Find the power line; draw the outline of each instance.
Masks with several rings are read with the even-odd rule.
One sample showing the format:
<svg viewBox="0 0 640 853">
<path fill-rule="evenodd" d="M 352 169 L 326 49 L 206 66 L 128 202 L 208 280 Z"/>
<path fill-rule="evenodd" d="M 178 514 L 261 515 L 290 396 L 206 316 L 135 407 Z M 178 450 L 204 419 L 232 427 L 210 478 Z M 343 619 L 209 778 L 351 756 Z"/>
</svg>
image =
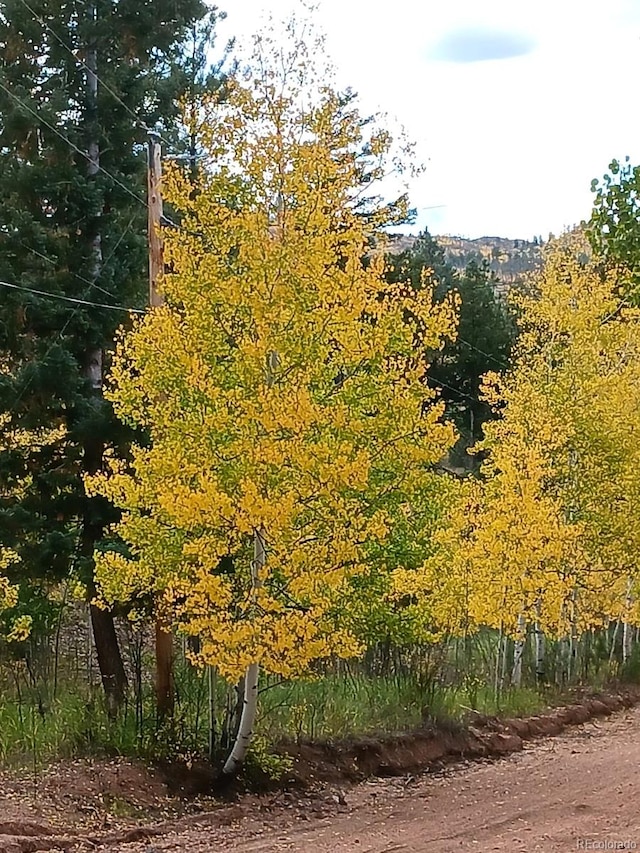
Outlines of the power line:
<svg viewBox="0 0 640 853">
<path fill-rule="evenodd" d="M 41 122 L 66 143 L 77 153 L 84 157 L 87 161 L 96 165 L 98 169 L 128 194 L 147 209 L 147 203 L 118 179 L 99 164 L 95 164 L 88 153 L 83 151 L 56 128 L 48 122 L 34 110 L 12 92 L 0 81 L 0 88 L 10 97 L 37 120 Z"/>
<path fill-rule="evenodd" d="M 131 313 L 145 314 L 147 309 L 130 308 L 102 303 L 98 303 L 76 298 L 66 296 L 61 294 L 57 294 L 3 281 L 0 281 L 0 286 L 26 292 L 37 295 L 81 305 Z"/>
<path fill-rule="evenodd" d="M 89 67 L 75 52 L 57 33 L 43 18 L 39 16 L 33 8 L 24 0 L 19 0 L 22 4 L 42 26 L 46 28 L 54 37 L 58 42 L 72 57 L 76 61 L 86 70 L 97 78 L 104 89 L 110 93 L 125 109 L 144 130 L 149 130 L 146 126 L 126 103 L 107 84 L 100 80 L 95 70 Z"/>
<path fill-rule="evenodd" d="M 510 365 L 508 363 L 498 359 L 482 350 L 459 336 L 456 340 L 483 355 L 504 369 L 509 369 Z M 112 249 L 105 261 L 103 266 L 103 270 L 107 267 L 111 259 L 131 228 L 136 215 L 134 214 L 124 231 Z M 94 287 L 99 290 L 116 299 L 116 295 L 96 283 L 77 273 L 71 272 L 72 276 L 92 288 Z M 55 261 L 22 241 L 18 240 L 17 242 L 31 253 L 50 264 L 55 265 Z M 163 224 L 183 231 L 182 227 L 165 216 L 162 216 Z M 190 234 L 194 232 L 185 232 Z"/>
<path fill-rule="evenodd" d="M 57 299 L 75 304 L 126 312 L 130 313 L 145 314 L 147 309 L 128 308 L 101 303 L 97 303 L 39 290 L 11 283 L 0 281 L 0 286 L 26 292 L 45 297 Z M 461 398 L 465 398 L 475 403 L 477 400 L 470 395 L 463 392 L 444 382 L 429 377 L 429 381 L 441 388 L 446 388 L 454 393 Z M 71 317 L 64 327 L 69 324 Z"/>
<path fill-rule="evenodd" d="M 509 369 L 510 365 L 506 362 L 500 360 L 480 349 L 464 339 L 463 339 L 458 336 L 456 340 L 483 355 L 487 358 L 500 366 L 505 369 Z"/>
<path fill-rule="evenodd" d="M 22 4 L 33 16 L 37 21 L 51 33 L 58 42 L 72 57 L 76 61 L 86 70 L 94 76 L 102 87 L 133 117 L 137 125 L 144 129 L 146 133 L 153 133 L 167 145 L 171 147 L 171 143 L 161 137 L 159 133 L 150 129 L 140 118 L 122 99 L 111 87 L 100 78 L 94 69 L 90 68 L 62 38 L 58 34 L 25 0 L 19 0 Z"/>
<path fill-rule="evenodd" d="M 452 386 L 448 385 L 448 384 L 432 378 L 433 377 L 428 377 L 428 381 L 433 383 L 441 388 L 446 388 L 456 394 L 461 398 L 465 398 L 477 404 L 478 400 L 470 395 L 460 391 Z"/>
<path fill-rule="evenodd" d="M 73 320 L 81 306 L 79 303 L 71 312 L 55 339 L 46 350 L 43 360 L 45 362 L 55 346 L 63 337 L 66 330 Z M 35 377 L 33 373 L 16 396 L 8 410 L 9 413 L 15 412 L 16 408 L 30 387 Z M 135 212 L 126 228 L 110 252 L 102 268 L 104 270 L 114 256 L 117 249 L 131 228 L 136 216 Z M 72 275 L 89 286 L 85 295 L 89 294 L 91 288 L 96 287 L 116 299 L 115 295 L 74 271 Z M 52 259 L 19 240 L 19 244 L 38 257 L 55 266 L 56 262 Z M 140 309 L 130 309 L 136 312 Z M 115 309 L 119 306 L 110 306 Z"/>
<path fill-rule="evenodd" d="M 131 230 L 135 219 L 137 215 L 135 212 L 130 219 L 128 225 L 112 248 L 107 257 L 104 261 L 101 268 L 101 274 L 104 273 L 105 268 L 107 268 L 111 260 L 124 239 Z M 117 298 L 114 294 L 110 293 L 113 298 Z M 92 286 L 96 286 L 89 282 L 85 279 Z"/>
<path fill-rule="evenodd" d="M 55 339 L 49 346 L 46 351 L 43 360 L 46 361 L 49 355 L 60 339 L 62 339 L 66 330 L 73 320 L 77 312 L 83 304 L 92 304 L 82 299 L 71 312 Z M 32 374 L 16 396 L 7 412 L 15 412 L 16 408 L 30 387 L 36 374 Z M 105 266 L 110 261 L 118 247 L 130 229 L 135 215 L 130 221 L 127 227 L 108 256 Z M 37 256 L 55 265 L 54 260 L 32 249 L 26 244 L 22 244 Z M 91 288 L 98 285 L 78 274 L 72 273 L 75 277 L 89 285 L 88 294 Z M 138 313 L 145 313 L 137 309 L 125 309 L 119 306 L 106 306 L 113 310 L 128 310 Z M 21 289 L 26 290 L 26 288 L 19 288 L 13 285 L 17 289 Z M 72 298 L 61 297 L 66 300 Z M 52 296 L 52 294 L 47 294 L 47 296 Z"/>
<path fill-rule="evenodd" d="M 0 230 L 0 234 L 10 237 L 15 240 L 21 246 L 36 257 L 55 267 L 57 262 L 52 258 L 40 252 L 28 244 L 3 230 Z M 124 239 L 130 231 L 137 215 L 135 212 L 117 241 L 112 248 L 102 266 L 101 272 L 104 273 L 114 255 Z M 89 289 L 94 288 L 117 300 L 118 298 L 115 294 L 102 286 L 74 271 L 68 270 L 67 272 L 74 278 L 88 285 Z M 89 296 L 88 292 L 84 295 Z"/>
<path fill-rule="evenodd" d="M 118 298 L 112 292 L 79 274 L 72 271 L 68 271 L 71 276 L 84 283 L 90 287 L 94 287 L 104 293 L 114 298 Z M 55 260 L 40 252 L 17 238 L 17 243 L 36 257 L 56 267 L 56 262 Z"/>
<path fill-rule="evenodd" d="M 56 345 L 64 336 L 64 334 L 76 315 L 81 306 L 77 305 L 71 312 L 54 340 L 48 347 L 42 360 L 45 362 Z M 35 377 L 33 372 L 27 381 L 16 396 L 8 410 L 9 413 L 15 412 L 16 408 L 30 387 Z M 108 257 L 103 268 L 108 264 L 120 244 L 131 228 L 135 215 L 135 213 L 127 227 L 113 248 Z M 37 256 L 50 263 L 55 265 L 55 261 L 47 256 L 33 249 L 25 243 L 20 243 L 26 248 Z M 91 281 L 76 273 L 72 273 L 75 277 L 89 285 L 85 295 L 88 295 L 92 287 L 97 287 L 96 283 Z M 98 288 L 104 292 L 108 292 L 103 288 Z M 115 298 L 114 294 L 108 293 Z"/>
<path fill-rule="evenodd" d="M 113 292 L 105 288 L 76 272 L 68 270 L 68 274 L 74 278 L 88 285 L 88 289 L 95 288 L 115 299 L 119 298 Z M 115 253 L 124 239 L 131 229 L 136 214 L 134 214 L 123 232 L 111 250 L 102 267 L 102 273 L 107 268 Z M 40 252 L 28 244 L 16 238 L 12 234 L 12 239 L 15 239 L 18 244 L 35 256 L 49 264 L 56 266 L 56 261 L 52 258 Z M 0 232 L 8 236 L 7 232 Z M 87 291 L 84 296 L 89 296 Z"/>
<path fill-rule="evenodd" d="M 141 314 L 146 312 L 141 309 L 128 309 L 123 307 L 91 302 L 86 299 L 78 299 L 0 281 L 2 286 L 71 303 L 76 306 L 71 313 L 54 341 L 47 350 L 47 355 L 63 335 L 81 306 L 96 307 L 112 310 L 118 310 Z M 93 73 L 104 89 L 112 95 L 148 134 L 149 129 L 118 95 L 111 87 L 99 79 L 95 71 L 76 55 L 72 50 L 43 19 L 38 16 L 25 0 L 20 0 L 23 4 L 42 26 L 48 29 L 65 50 L 88 71 Z M 38 114 L 0 82 L 0 88 L 19 105 L 46 126 L 76 152 L 90 163 L 94 162 L 88 153 L 81 150 L 67 137 Z M 96 164 L 98 169 L 146 209 L 147 203 L 118 179 L 97 163 Z M 87 296 L 93 287 L 117 299 L 116 295 L 101 286 L 73 271 L 72 276 L 88 285 Z M 103 270 L 109 263 L 131 227 L 135 218 L 135 213 L 126 228 L 112 249 L 103 266 Z M 55 265 L 55 261 L 27 244 L 18 241 L 30 252 L 48 263 Z M 33 379 L 33 375 L 23 387 L 11 407 L 10 411 L 14 410 L 26 392 Z"/>
</svg>

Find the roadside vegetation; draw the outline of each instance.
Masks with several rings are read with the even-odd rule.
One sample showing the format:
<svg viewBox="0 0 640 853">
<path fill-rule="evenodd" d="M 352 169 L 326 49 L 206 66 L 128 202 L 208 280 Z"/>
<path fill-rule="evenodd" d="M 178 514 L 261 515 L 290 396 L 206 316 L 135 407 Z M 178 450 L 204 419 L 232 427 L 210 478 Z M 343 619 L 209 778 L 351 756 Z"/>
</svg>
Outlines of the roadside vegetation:
<svg viewBox="0 0 640 853">
<path fill-rule="evenodd" d="M 78 31 L 65 6 L 53 29 L 29 7 L 0 21 L 4 42 L 25 47 L 25 65 L 2 66 L 0 105 L 5 190 L 0 199 L 0 420 L 0 762 L 42 765 L 56 758 L 97 754 L 211 760 L 231 777 L 249 757 L 269 766 L 278 741 L 335 738 L 465 723 L 474 714 L 528 715 L 579 685 L 596 687 L 640 675 L 640 515 L 640 310 L 638 303 L 637 169 L 614 162 L 596 193 L 592 220 L 544 245 L 541 268 L 505 285 L 482 259 L 456 270 L 427 231 L 403 254 L 391 254 L 387 230 L 413 220 L 404 181 L 414 168 L 410 146 L 379 117 L 362 116 L 354 93 L 337 91 L 312 33 L 262 34 L 248 68 L 208 64 L 217 17 L 196 3 L 178 2 L 163 33 L 133 29 L 129 59 L 114 61 L 111 27 Z M 160 222 L 164 255 L 158 296 L 147 310 L 145 171 L 141 126 L 158 125 L 166 151 L 162 189 L 167 217 Z M 88 40 L 99 73 L 74 65 L 78 38 Z M 58 97 L 42 101 L 33 79 L 58 81 Z"/>
</svg>

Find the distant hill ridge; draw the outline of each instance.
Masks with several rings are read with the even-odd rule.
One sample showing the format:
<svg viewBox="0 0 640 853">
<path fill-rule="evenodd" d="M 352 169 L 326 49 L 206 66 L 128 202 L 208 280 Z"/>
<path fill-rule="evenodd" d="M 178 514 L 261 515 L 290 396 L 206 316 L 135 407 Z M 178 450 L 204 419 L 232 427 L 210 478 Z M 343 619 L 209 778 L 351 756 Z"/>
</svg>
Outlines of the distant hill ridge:
<svg viewBox="0 0 640 853">
<path fill-rule="evenodd" d="M 491 270 L 496 273 L 505 284 L 513 283 L 527 273 L 540 267 L 542 260 L 541 251 L 543 244 L 542 237 L 531 240 L 511 239 L 499 237 L 483 237 L 472 239 L 447 235 L 433 235 L 435 239 L 444 251 L 447 262 L 462 272 L 471 261 L 481 262 L 487 260 Z M 412 247 L 417 239 L 416 235 L 389 234 L 392 254 L 398 254 Z"/>
</svg>

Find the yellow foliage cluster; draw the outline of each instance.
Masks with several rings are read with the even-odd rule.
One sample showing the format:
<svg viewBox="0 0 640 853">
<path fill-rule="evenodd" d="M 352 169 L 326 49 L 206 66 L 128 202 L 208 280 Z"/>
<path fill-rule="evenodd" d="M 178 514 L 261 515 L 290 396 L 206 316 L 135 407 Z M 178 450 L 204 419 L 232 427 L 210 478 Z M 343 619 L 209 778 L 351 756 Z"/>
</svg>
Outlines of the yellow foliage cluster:
<svg viewBox="0 0 640 853">
<path fill-rule="evenodd" d="M 485 376 L 484 394 L 500 416 L 485 429 L 481 475 L 458 484 L 439 479 L 433 468 L 453 444 L 453 431 L 425 380 L 427 358 L 455 333 L 456 298 L 435 304 L 429 275 L 417 289 L 385 282 L 379 225 L 405 205 L 360 204 L 372 181 L 383 176 L 392 141 L 386 131 L 371 131 L 350 104 L 326 84 L 309 97 L 304 63 L 261 63 L 258 76 L 230 81 L 225 104 L 206 99 L 188 113 L 200 135 L 204 166 L 197 182 L 177 166 L 167 168 L 163 191 L 180 224 L 165 235 L 164 306 L 154 309 L 119 336 L 109 394 L 117 415 L 149 436 L 127 462 L 110 457 L 107 472 L 87 479 L 87 491 L 107 496 L 123 513 L 111 532 L 123 545 L 96 556 L 96 576 L 104 603 L 127 602 L 134 615 L 153 608 L 189 636 L 200 638 L 197 659 L 235 680 L 253 663 L 286 677 L 302 674 L 318 657 L 356 655 L 360 648 L 354 624 L 380 617 L 389 631 L 409 625 L 412 641 L 433 641 L 444 633 L 466 633 L 485 625 L 520 638 L 528 622 L 549 636 L 563 637 L 619 619 L 640 624 L 640 580 L 635 557 L 640 546 L 640 311 L 623 298 L 616 275 L 592 258 L 581 234 L 568 235 L 550 245 L 543 269 L 516 298 L 521 334 L 511 370 Z"/>
<path fill-rule="evenodd" d="M 15 452 L 25 452 L 36 447 L 51 445 L 64 439 L 66 431 L 62 426 L 43 427 L 29 430 L 23 429 L 16 429 L 12 426 L 10 413 L 0 414 L 0 449 Z M 19 642 L 25 640 L 31 632 L 33 618 L 28 615 L 13 616 L 8 614 L 18 603 L 19 591 L 18 586 L 10 581 L 4 574 L 0 574 L 0 612 L 4 616 L 8 616 L 3 627 L 2 638 L 10 642 Z M 0 494 L 8 496 L 13 500 L 19 501 L 23 496 L 29 484 L 29 476 L 21 481 L 12 483 L 10 488 L 0 489 Z M 6 570 L 13 565 L 15 575 L 15 567 L 20 561 L 19 555 L 10 548 L 0 548 L 0 573 Z"/>
<path fill-rule="evenodd" d="M 368 252 L 385 208 L 358 211 L 357 197 L 368 190 L 364 166 L 381 171 L 391 140 L 382 131 L 367 138 L 361 117 L 326 86 L 309 102 L 296 74 L 282 79 L 267 69 L 253 81 L 232 80 L 225 104 L 202 103 L 202 143 L 206 168 L 197 186 L 178 168 L 169 168 L 163 183 L 165 197 L 180 218 L 180 228 L 166 232 L 164 306 L 150 312 L 119 339 L 109 395 L 120 418 L 148 431 L 149 445 L 134 447 L 130 466 L 112 459 L 108 473 L 87 480 L 88 491 L 108 496 L 123 512 L 114 532 L 126 543 L 127 551 L 97 554 L 96 575 L 106 601 L 163 600 L 183 633 L 200 637 L 200 660 L 216 665 L 225 678 L 236 679 L 252 661 L 285 676 L 302 672 L 314 658 L 358 653 L 358 642 L 339 617 L 350 580 L 369 571 L 368 555 L 389 537 L 398 508 L 407 507 L 434 475 L 431 469 L 453 443 L 453 429 L 441 420 L 443 408 L 425 382 L 425 352 L 439 349 L 445 336 L 454 334 L 456 304 L 453 299 L 434 305 L 428 281 L 421 291 L 386 285 L 382 259 Z M 266 566 L 252 566 L 252 539 L 260 530 L 266 545 Z"/>
<path fill-rule="evenodd" d="M 23 615 L 12 618 L 3 636 L 8 642 L 17 642 L 27 639 L 31 631 L 32 617 L 27 615 Z M 5 576 L 0 574 L 0 613 L 12 610 L 18 602 L 18 588 L 8 580 Z M 5 570 L 18 559 L 17 555 L 10 549 L 0 547 L 0 573 Z"/>
<path fill-rule="evenodd" d="M 477 449 L 488 452 L 480 480 L 464 484 L 447 528 L 440 533 L 438 550 L 424 567 L 420 583 L 439 601 L 438 617 L 447 628 L 460 632 L 486 624 L 517 636 L 523 619 L 556 637 L 604 625 L 610 618 L 639 622 L 637 555 L 640 544 L 640 517 L 637 512 L 640 484 L 640 311 L 623 299 L 615 276 L 592 259 L 581 236 L 574 233 L 554 243 L 531 291 L 517 297 L 522 332 L 513 369 L 504 376 L 486 376 L 486 397 L 499 408 L 502 417 L 486 426 L 485 439 Z"/>
</svg>

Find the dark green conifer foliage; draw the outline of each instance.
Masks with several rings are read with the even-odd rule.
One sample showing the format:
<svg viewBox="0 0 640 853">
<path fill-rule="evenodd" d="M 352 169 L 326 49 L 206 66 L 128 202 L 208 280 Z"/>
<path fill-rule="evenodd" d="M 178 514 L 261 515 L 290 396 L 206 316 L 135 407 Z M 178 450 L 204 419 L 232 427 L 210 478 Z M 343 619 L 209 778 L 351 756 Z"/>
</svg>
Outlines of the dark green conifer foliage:
<svg viewBox="0 0 640 853">
<path fill-rule="evenodd" d="M 419 236 L 412 248 L 387 259 L 387 275 L 390 281 L 409 281 L 414 288 L 420 288 L 423 270 L 432 269 L 436 284 L 433 298 L 439 302 L 450 291 L 458 291 L 461 300 L 457 340 L 447 343 L 441 352 L 430 354 L 429 381 L 440 393 L 446 404 L 447 415 L 454 420 L 461 434 L 461 451 L 474 443 L 482 436 L 482 425 L 491 415 L 491 410 L 480 398 L 479 388 L 482 375 L 489 371 L 500 371 L 506 367 L 515 333 L 514 326 L 502 301 L 497 294 L 498 281 L 486 262 L 481 264 L 472 261 L 461 275 L 446 260 L 444 251 L 426 229 Z"/>
<path fill-rule="evenodd" d="M 211 38 L 217 15 L 198 0 L 3 0 L 0 4 L 0 282 L 117 308 L 144 307 L 147 301 L 146 194 L 146 127 L 157 130 L 180 150 L 188 150 L 189 136 L 178 128 L 179 98 L 205 73 L 206 51 L 190 56 L 188 41 L 196 32 Z M 93 547 L 114 513 L 104 502 L 85 498 L 81 473 L 99 467 L 106 446 L 124 450 L 128 438 L 89 379 L 89 360 L 102 351 L 105 372 L 114 331 L 128 317 L 124 311 L 67 302 L 0 285 L 0 544 L 16 549 L 20 561 L 11 568 L 12 579 L 20 581 L 29 609 L 47 616 L 48 608 L 34 605 L 34 596 L 46 601 L 48 586 L 76 573 L 92 589 Z M 112 707 L 121 701 L 126 682 L 110 614 L 93 610 L 93 626 L 103 682 Z M 63 424 L 68 434 L 53 445 L 19 447 L 13 440 L 16 430 L 45 428 Z M 92 97 L 88 81 L 93 54 L 99 79 L 96 99 Z M 90 174 L 88 153 L 93 143 L 99 149 L 99 168 Z M 26 489 L 19 503 L 10 492 L 19 481 Z"/>
</svg>

